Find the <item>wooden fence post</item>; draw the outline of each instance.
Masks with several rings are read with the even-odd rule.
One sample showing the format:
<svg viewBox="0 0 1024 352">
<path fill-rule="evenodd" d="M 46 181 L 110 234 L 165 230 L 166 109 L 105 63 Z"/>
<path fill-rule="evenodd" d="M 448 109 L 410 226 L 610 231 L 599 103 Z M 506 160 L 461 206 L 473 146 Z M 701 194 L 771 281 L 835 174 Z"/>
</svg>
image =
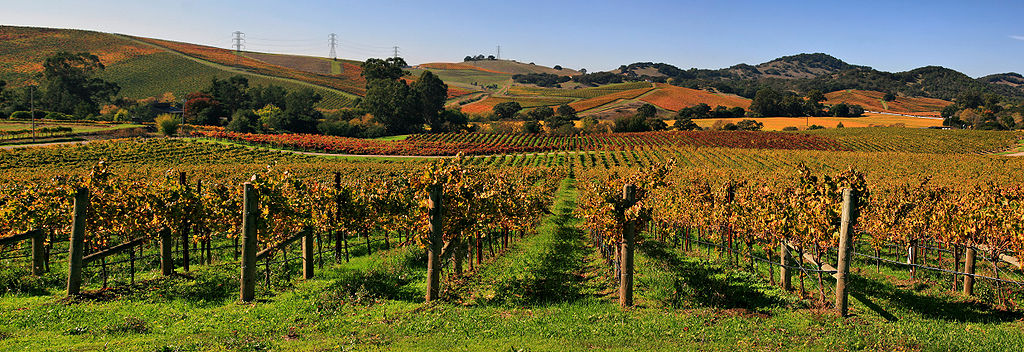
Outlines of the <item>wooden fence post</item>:
<svg viewBox="0 0 1024 352">
<path fill-rule="evenodd" d="M 69 247 L 69 269 L 67 287 L 67 292 L 69 296 L 78 295 L 81 291 L 84 248 L 85 230 L 87 210 L 89 206 L 89 192 L 87 188 L 79 188 L 75 195 L 73 221 Z"/>
<path fill-rule="evenodd" d="M 635 222 L 630 220 L 625 220 L 622 236 L 622 246 L 621 251 L 622 259 L 620 263 L 621 269 L 620 268 L 621 276 L 619 292 L 619 299 L 620 307 L 629 307 L 633 305 L 633 279 L 635 228 Z M 632 206 L 635 201 L 635 185 L 628 184 L 623 187 L 623 199 L 625 203 L 623 209 Z"/>
<path fill-rule="evenodd" d="M 335 243 L 335 260 L 340 262 L 342 254 L 342 231 L 338 230 L 338 225 L 341 221 L 341 210 L 342 206 L 341 201 L 341 179 L 340 172 L 334 171 L 334 188 L 336 193 L 335 200 L 335 209 L 334 218 L 335 224 L 331 227 L 334 229 Z M 348 258 L 346 256 L 346 262 L 348 262 Z"/>
<path fill-rule="evenodd" d="M 190 269 L 190 242 L 189 238 L 190 232 L 190 220 L 185 219 L 182 224 L 178 224 L 181 226 L 181 234 L 180 232 L 182 250 L 183 270 L 187 273 Z M 186 175 L 186 172 L 183 171 L 179 173 L 179 183 L 185 193 L 189 192 Z"/>
<path fill-rule="evenodd" d="M 243 209 L 241 261 L 240 298 L 242 302 L 249 302 L 253 300 L 255 291 L 256 259 L 256 243 L 257 239 L 256 226 L 256 219 L 258 210 L 257 199 L 257 195 L 251 183 L 243 183 L 244 195 Z"/>
<path fill-rule="evenodd" d="M 442 230 L 443 222 L 443 199 L 442 186 L 434 186 L 429 189 L 429 200 L 428 204 L 429 210 L 429 216 L 430 234 L 428 250 L 428 261 L 427 265 L 428 275 L 426 302 L 430 302 L 438 299 L 441 267 L 440 258 L 443 236 Z"/>
<path fill-rule="evenodd" d="M 45 243 L 45 232 L 41 230 L 36 229 L 31 239 L 32 259 L 32 275 L 39 276 L 45 272 L 46 266 Z"/>
<path fill-rule="evenodd" d="M 791 254 L 787 244 L 783 241 L 780 245 L 780 275 L 779 279 L 783 289 L 787 291 L 793 291 L 792 282 L 789 267 L 791 260 Z"/>
<path fill-rule="evenodd" d="M 314 276 L 314 248 L 315 250 L 314 236 L 312 228 L 308 228 L 306 233 L 303 238 L 302 246 L 303 256 L 303 275 L 304 279 L 312 279 Z"/>
<path fill-rule="evenodd" d="M 976 259 L 976 249 L 968 245 L 966 249 L 965 268 L 965 272 L 969 275 L 964 275 L 963 290 L 963 294 L 970 296 L 974 295 L 974 285 L 975 277 L 974 279 Z"/>
<path fill-rule="evenodd" d="M 907 249 L 907 258 L 906 262 L 910 267 L 911 279 L 916 278 L 917 269 L 915 265 L 917 262 L 917 256 L 918 252 L 917 245 L 917 240 L 911 240 L 909 245 Z"/>
<path fill-rule="evenodd" d="M 160 247 L 161 269 L 162 276 L 169 276 L 174 273 L 173 250 L 173 243 L 174 241 L 172 232 L 170 228 L 164 227 L 160 233 Z"/>
<path fill-rule="evenodd" d="M 851 251 L 853 243 L 853 233 L 852 226 L 856 221 L 856 215 L 854 212 L 857 200 L 852 189 L 847 188 L 843 190 L 843 203 L 841 217 L 841 222 L 838 259 L 837 267 L 835 292 L 836 296 L 836 308 L 839 315 L 843 317 L 847 316 L 848 310 L 848 298 L 847 279 L 851 258 Z"/>
</svg>

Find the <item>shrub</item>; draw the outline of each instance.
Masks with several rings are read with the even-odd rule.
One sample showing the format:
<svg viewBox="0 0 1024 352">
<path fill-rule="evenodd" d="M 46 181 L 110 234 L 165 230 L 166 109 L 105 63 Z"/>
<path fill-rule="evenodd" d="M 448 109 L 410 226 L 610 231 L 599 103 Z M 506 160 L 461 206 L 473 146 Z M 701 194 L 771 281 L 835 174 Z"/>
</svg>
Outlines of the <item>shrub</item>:
<svg viewBox="0 0 1024 352">
<path fill-rule="evenodd" d="M 793 126 L 787 126 L 782 129 L 782 131 L 797 131 L 798 129 L 797 127 Z"/>
<path fill-rule="evenodd" d="M 808 130 L 812 130 L 825 129 L 825 127 L 824 126 L 816 125 L 812 125 L 808 127 Z"/>
<path fill-rule="evenodd" d="M 155 119 L 155 122 L 158 129 L 159 133 L 165 136 L 172 136 L 177 134 L 180 125 L 180 121 L 174 116 L 170 114 L 162 114 Z"/>
</svg>

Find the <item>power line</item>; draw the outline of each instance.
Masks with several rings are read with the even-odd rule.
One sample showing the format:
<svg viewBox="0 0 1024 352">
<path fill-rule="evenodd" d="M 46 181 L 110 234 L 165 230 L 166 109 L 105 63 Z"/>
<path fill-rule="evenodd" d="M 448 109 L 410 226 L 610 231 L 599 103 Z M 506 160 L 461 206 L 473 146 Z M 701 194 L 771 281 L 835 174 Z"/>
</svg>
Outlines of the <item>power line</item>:
<svg viewBox="0 0 1024 352">
<path fill-rule="evenodd" d="M 337 60 L 336 49 L 337 42 L 336 39 L 336 34 L 332 32 L 329 36 L 330 54 L 329 56 L 334 60 Z"/>
<path fill-rule="evenodd" d="M 233 45 L 235 48 L 236 52 L 241 52 L 241 51 L 244 46 L 244 33 L 240 31 L 237 31 L 233 32 L 234 37 L 233 38 Z"/>
</svg>

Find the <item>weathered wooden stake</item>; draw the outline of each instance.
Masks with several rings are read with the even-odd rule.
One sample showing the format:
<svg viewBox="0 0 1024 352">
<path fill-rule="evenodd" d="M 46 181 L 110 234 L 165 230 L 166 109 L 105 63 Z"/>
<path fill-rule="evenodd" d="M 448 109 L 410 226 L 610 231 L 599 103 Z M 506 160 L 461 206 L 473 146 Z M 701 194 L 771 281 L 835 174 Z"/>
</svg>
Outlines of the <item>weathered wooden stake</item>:
<svg viewBox="0 0 1024 352">
<path fill-rule="evenodd" d="M 843 203 L 842 208 L 838 258 L 836 278 L 836 286 L 835 290 L 836 298 L 835 305 L 839 315 L 845 317 L 848 313 L 848 299 L 847 278 L 849 271 L 851 256 L 850 252 L 853 244 L 853 233 L 852 226 L 856 219 L 854 212 L 856 208 L 856 197 L 853 193 L 852 189 L 847 188 L 843 190 Z"/>
<path fill-rule="evenodd" d="M 789 267 L 791 260 L 791 254 L 785 242 L 780 244 L 780 273 L 779 278 L 783 289 L 787 291 L 793 291 L 792 282 Z"/>
<path fill-rule="evenodd" d="M 187 219 L 180 224 L 181 228 L 181 234 L 180 234 L 182 250 L 183 270 L 187 273 L 190 269 L 190 245 L 191 241 L 189 240 L 190 234 L 191 221 Z M 186 172 L 179 172 L 179 183 L 185 193 L 189 192 L 186 176 Z"/>
<path fill-rule="evenodd" d="M 89 206 L 89 192 L 87 188 L 79 188 L 75 194 L 73 220 L 69 247 L 69 270 L 67 286 L 67 292 L 69 296 L 76 295 L 81 293 L 83 259 L 84 251 L 85 229 L 87 209 Z"/>
<path fill-rule="evenodd" d="M 36 230 L 31 240 L 32 258 L 32 275 L 39 276 L 45 272 L 46 266 L 45 243 L 45 232 L 41 230 Z"/>
<path fill-rule="evenodd" d="M 165 227 L 161 230 L 160 235 L 161 270 L 162 276 L 171 276 L 174 272 L 174 265 L 172 253 L 173 253 L 173 245 L 174 241 L 171 230 Z"/>
<path fill-rule="evenodd" d="M 963 294 L 970 296 L 974 295 L 974 285 L 975 277 L 974 279 L 976 259 L 976 249 L 968 245 L 966 249 L 965 268 L 965 272 L 968 275 L 964 275 L 963 290 Z"/>
<path fill-rule="evenodd" d="M 631 307 L 633 304 L 633 279 L 634 259 L 635 221 L 626 220 L 623 227 L 622 242 L 622 258 L 620 271 L 622 276 L 620 281 L 619 296 L 620 307 Z M 626 207 L 632 206 L 635 201 L 635 195 L 636 187 L 631 184 L 626 184 L 623 189 L 623 197 Z"/>
<path fill-rule="evenodd" d="M 254 299 L 255 289 L 255 278 L 257 265 L 256 260 L 256 244 L 257 239 L 256 226 L 256 222 L 258 214 L 257 196 L 256 192 L 251 183 L 247 182 L 243 184 L 244 195 L 242 231 L 241 238 L 242 245 L 241 252 L 241 258 L 240 299 L 244 302 L 249 302 Z"/>
<path fill-rule="evenodd" d="M 303 258 L 303 275 L 304 279 L 312 279 L 314 276 L 314 252 L 315 247 L 313 230 L 309 230 L 305 235 L 302 242 Z"/>
<path fill-rule="evenodd" d="M 442 241 L 443 235 L 442 231 L 443 221 L 443 194 L 440 186 L 434 186 L 429 191 L 429 214 L 430 236 L 428 250 L 428 261 L 427 265 L 428 275 L 426 302 L 430 302 L 438 299 L 441 267 L 440 258 L 440 253 L 442 249 Z"/>
</svg>

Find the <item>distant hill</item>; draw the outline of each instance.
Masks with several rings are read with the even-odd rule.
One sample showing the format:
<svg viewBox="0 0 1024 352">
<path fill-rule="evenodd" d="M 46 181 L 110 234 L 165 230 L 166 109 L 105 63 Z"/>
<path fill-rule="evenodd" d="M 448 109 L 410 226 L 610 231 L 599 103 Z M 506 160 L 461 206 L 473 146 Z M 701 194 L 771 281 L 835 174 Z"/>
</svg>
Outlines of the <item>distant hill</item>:
<svg viewBox="0 0 1024 352">
<path fill-rule="evenodd" d="M 1024 87 L 1024 76 L 1018 73 L 1003 73 L 1001 74 L 995 74 L 982 77 L 978 79 L 979 81 L 991 84 L 996 84 L 1005 85 L 1016 88 L 1020 88 Z"/>
<path fill-rule="evenodd" d="M 468 113 L 485 114 L 497 103 L 515 101 L 527 108 L 568 104 L 584 115 L 653 103 L 664 113 L 701 103 L 746 108 L 758 90 L 767 87 L 782 91 L 805 93 L 811 90 L 827 91 L 828 103 L 846 102 L 863 105 L 870 110 L 933 115 L 963 92 L 981 91 L 1013 98 L 1024 98 L 1024 76 L 1017 73 L 1001 73 L 975 79 L 955 70 L 936 66 L 927 66 L 904 72 L 890 73 L 852 64 L 823 53 L 789 55 L 755 65 L 739 64 L 723 69 L 683 69 L 667 63 L 640 62 L 622 66 L 612 71 L 586 74 L 567 68 L 560 69 L 510 60 L 470 60 L 452 63 L 424 63 L 408 69 L 410 82 L 428 69 L 449 85 L 449 105 L 462 107 Z M 99 75 L 122 86 L 121 96 L 138 99 L 150 97 L 183 97 L 188 93 L 205 88 L 212 79 L 243 75 L 254 85 L 279 85 L 288 88 L 311 87 L 325 97 L 319 108 L 336 109 L 353 105 L 358 97 L 365 94 L 365 81 L 361 76 L 361 62 L 306 56 L 246 52 L 166 40 L 80 30 L 0 26 L 0 78 L 14 88 L 37 82 L 43 60 L 60 50 L 95 53 L 107 68 Z M 512 78 L 515 74 L 534 74 L 539 73 L 572 77 L 571 81 L 543 88 L 533 84 L 516 83 Z M 880 100 L 887 93 L 895 94 L 898 98 L 891 103 Z"/>
<path fill-rule="evenodd" d="M 247 55 L 260 56 L 254 53 L 238 55 L 229 50 L 188 44 L 90 31 L 26 27 L 0 26 L 0 80 L 7 81 L 10 87 L 19 87 L 36 82 L 44 60 L 59 51 L 88 52 L 97 55 L 106 67 L 99 77 L 118 83 L 122 89 L 119 95 L 135 99 L 164 96 L 167 92 L 179 99 L 191 92 L 205 88 L 213 78 L 223 79 L 240 74 L 249 79 L 251 85 L 277 85 L 292 89 L 311 86 L 325 98 L 318 106 L 327 110 L 351 105 L 362 86 L 359 80 L 358 64 L 350 61 L 341 62 L 342 68 L 348 70 L 337 75 L 306 72 L 298 68 L 290 68 L 283 61 L 299 61 L 290 56 L 277 56 L 273 59 L 265 56 L 254 58 Z M 258 60 L 264 58 L 282 65 Z"/>
<path fill-rule="evenodd" d="M 825 92 L 853 89 L 889 92 L 910 97 L 922 97 L 949 100 L 966 91 L 977 91 L 988 92 L 1014 98 L 1024 98 L 1024 78 L 1015 73 L 993 75 L 975 79 L 955 70 L 937 66 L 927 66 L 904 72 L 893 73 L 881 71 L 865 66 L 853 65 L 823 53 L 787 56 L 756 65 L 740 64 L 723 69 L 713 70 L 692 68 L 684 70 L 670 64 L 645 62 L 623 65 L 609 72 L 621 75 L 628 80 L 641 80 L 670 83 L 674 85 L 698 89 L 713 89 L 750 98 L 762 87 L 771 87 L 777 90 L 803 92 L 816 89 Z"/>
<path fill-rule="evenodd" d="M 508 60 L 488 60 L 467 61 L 462 62 L 462 64 L 499 72 L 512 74 L 546 73 L 567 76 L 571 76 L 580 74 L 580 72 L 572 69 L 564 68 L 559 70 L 549 67 L 539 65 Z"/>
</svg>

